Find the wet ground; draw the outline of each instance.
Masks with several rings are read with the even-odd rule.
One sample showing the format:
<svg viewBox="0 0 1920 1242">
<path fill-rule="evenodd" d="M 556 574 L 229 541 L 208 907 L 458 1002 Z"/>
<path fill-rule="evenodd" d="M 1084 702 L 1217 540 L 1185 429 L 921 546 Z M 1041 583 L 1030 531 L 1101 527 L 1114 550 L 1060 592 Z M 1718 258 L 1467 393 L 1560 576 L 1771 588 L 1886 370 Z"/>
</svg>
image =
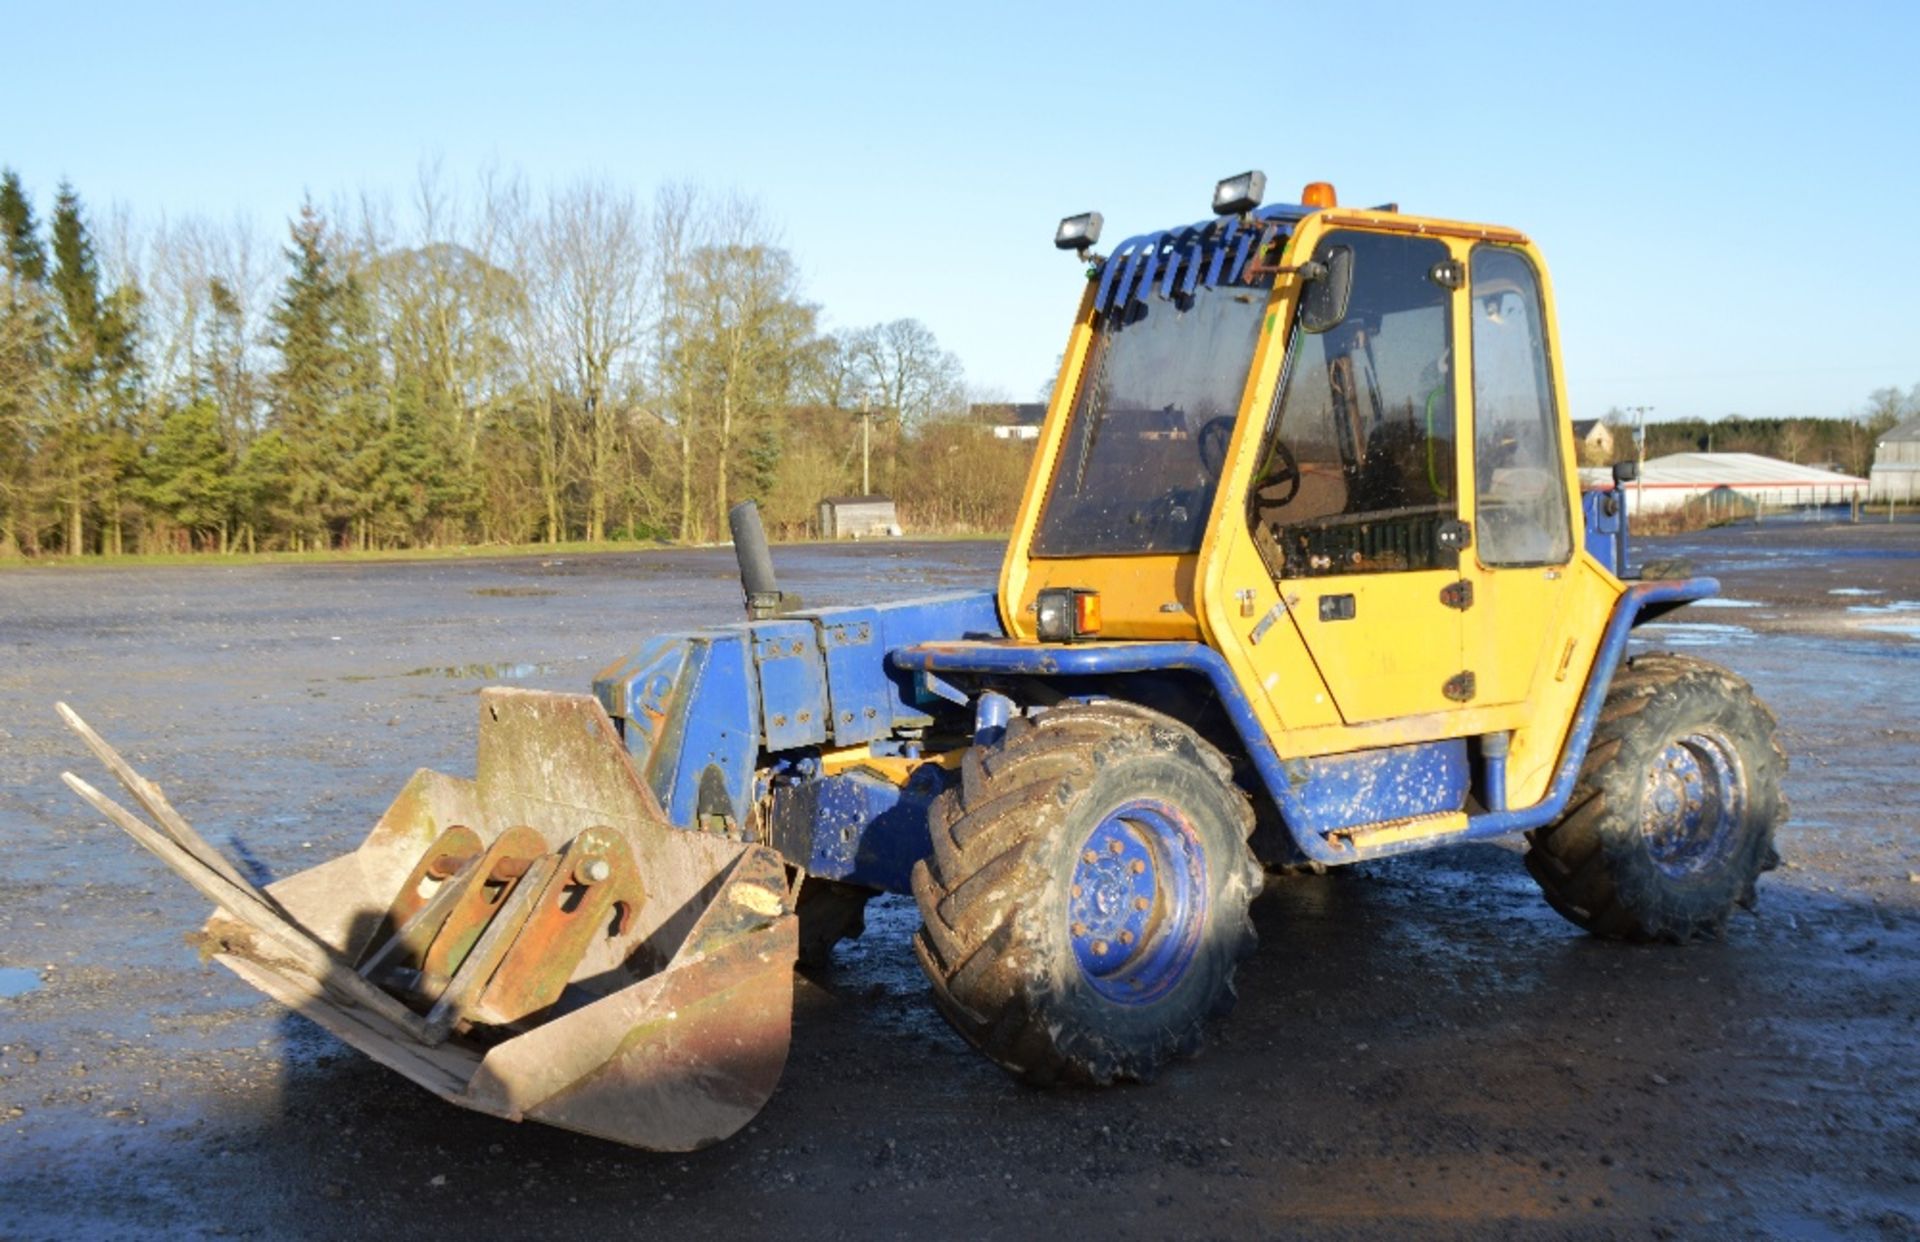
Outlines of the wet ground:
<svg viewBox="0 0 1920 1242">
<path fill-rule="evenodd" d="M 1275 885 L 1255 910 L 1263 946 L 1241 972 L 1241 1005 L 1200 1056 L 1144 1088 L 1045 1094 L 1018 1087 L 964 1046 L 930 1009 L 911 951 L 912 905 L 888 899 L 828 977 L 799 983 L 794 1048 L 781 1090 L 748 1132 L 697 1156 L 658 1156 L 461 1112 L 402 1082 L 193 956 L 179 935 L 200 923 L 204 903 L 59 786 L 60 769 L 97 772 L 49 707 L 69 699 L 215 841 L 267 875 L 283 875 L 353 846 L 415 767 L 471 771 L 476 690 L 493 681 L 574 691 L 642 634 L 732 617 L 739 599 L 727 550 L 449 563 L 0 573 L 0 1238 L 136 1235 L 584 1234 L 1027 1237 L 1049 1228 L 1077 1236 L 1916 1237 L 1920 1226 L 1920 525 L 1767 525 L 1653 544 L 1723 578 L 1726 601 L 1677 613 L 1645 637 L 1725 662 L 1748 676 L 1781 717 L 1794 814 L 1756 916 L 1738 916 L 1723 942 L 1678 949 L 1629 948 L 1587 939 L 1546 909 L 1509 843 L 1473 846 Z M 817 604 L 848 603 L 992 581 L 998 546 L 944 543 L 780 550 L 783 584 Z"/>
</svg>

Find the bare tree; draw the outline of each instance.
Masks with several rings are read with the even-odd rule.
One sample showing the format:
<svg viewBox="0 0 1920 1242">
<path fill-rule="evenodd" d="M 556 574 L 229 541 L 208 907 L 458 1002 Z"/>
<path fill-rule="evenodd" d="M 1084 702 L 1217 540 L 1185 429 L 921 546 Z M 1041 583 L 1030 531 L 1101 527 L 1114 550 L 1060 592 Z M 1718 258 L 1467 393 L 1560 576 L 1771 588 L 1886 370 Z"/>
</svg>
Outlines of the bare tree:
<svg viewBox="0 0 1920 1242">
<path fill-rule="evenodd" d="M 535 285 L 528 291 L 544 321 L 546 339 L 557 354 L 569 395 L 578 404 L 588 540 L 604 539 L 610 498 L 619 483 L 620 439 L 625 397 L 648 328 L 647 239 L 644 216 L 631 193 L 603 182 L 581 181 L 551 196 L 540 232 Z"/>
<path fill-rule="evenodd" d="M 888 423 L 891 467 L 889 487 L 898 486 L 900 455 L 907 430 L 936 416 L 955 412 L 964 399 L 964 375 L 957 357 L 941 349 L 933 332 L 917 319 L 900 319 L 859 331 L 846 344 L 857 363 L 862 382 L 879 404 Z"/>
</svg>

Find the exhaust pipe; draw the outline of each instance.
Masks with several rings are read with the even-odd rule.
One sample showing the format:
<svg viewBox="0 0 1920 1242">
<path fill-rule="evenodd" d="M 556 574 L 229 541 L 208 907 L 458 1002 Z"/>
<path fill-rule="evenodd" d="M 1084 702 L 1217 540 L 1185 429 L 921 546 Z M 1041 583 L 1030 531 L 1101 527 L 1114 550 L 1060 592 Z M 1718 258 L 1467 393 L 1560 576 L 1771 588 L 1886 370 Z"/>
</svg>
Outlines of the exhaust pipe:
<svg viewBox="0 0 1920 1242">
<path fill-rule="evenodd" d="M 798 605 L 798 599 L 789 601 L 778 588 L 767 541 L 756 501 L 748 500 L 734 505 L 729 509 L 728 520 L 742 583 L 747 614 L 750 620 L 764 620 Z"/>
</svg>

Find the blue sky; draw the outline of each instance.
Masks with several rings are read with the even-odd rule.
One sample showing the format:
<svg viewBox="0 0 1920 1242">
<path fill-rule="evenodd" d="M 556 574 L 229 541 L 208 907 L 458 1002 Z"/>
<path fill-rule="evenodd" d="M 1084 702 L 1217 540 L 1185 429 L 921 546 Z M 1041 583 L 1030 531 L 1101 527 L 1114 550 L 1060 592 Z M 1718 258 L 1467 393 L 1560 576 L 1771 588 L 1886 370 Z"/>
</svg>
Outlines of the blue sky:
<svg viewBox="0 0 1920 1242">
<path fill-rule="evenodd" d="M 918 316 L 964 361 L 971 382 L 1025 400 L 1049 377 L 1078 294 L 1076 265 L 1049 245 L 1058 217 L 1094 207 L 1106 215 L 1109 240 L 1206 215 L 1213 181 L 1251 166 L 1268 172 L 1271 200 L 1291 199 L 1306 180 L 1334 181 L 1344 201 L 1516 225 L 1542 244 L 1556 281 L 1573 413 L 1650 404 L 1656 416 L 1846 414 L 1878 386 L 1920 384 L 1920 76 L 1920 5 L 1908 3 L 1262 4 L 1231 5 L 418 5 L 6 5 L 10 48 L 0 80 L 0 162 L 21 172 L 46 213 L 57 180 L 69 177 L 96 212 L 117 201 L 140 217 L 249 214 L 275 239 L 301 199 L 370 190 L 403 202 L 424 157 L 461 179 L 488 163 L 519 169 L 539 187 L 596 174 L 636 187 L 684 179 L 755 195 L 777 222 L 832 326 Z"/>
</svg>

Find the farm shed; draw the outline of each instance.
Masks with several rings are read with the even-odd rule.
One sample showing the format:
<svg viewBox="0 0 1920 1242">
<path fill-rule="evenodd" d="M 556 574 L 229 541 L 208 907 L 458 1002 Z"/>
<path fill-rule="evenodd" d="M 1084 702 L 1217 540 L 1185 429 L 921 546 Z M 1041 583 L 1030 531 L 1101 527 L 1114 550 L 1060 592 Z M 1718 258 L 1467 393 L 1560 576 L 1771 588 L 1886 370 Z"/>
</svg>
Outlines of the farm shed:
<svg viewBox="0 0 1920 1242">
<path fill-rule="evenodd" d="M 1869 480 L 1869 500 L 1920 501 L 1920 417 L 1895 426 L 1879 438 Z"/>
<path fill-rule="evenodd" d="M 893 500 L 886 495 L 875 495 L 829 497 L 819 501 L 818 512 L 821 537 L 826 539 L 859 538 L 882 536 L 897 536 L 902 533 Z"/>
<path fill-rule="evenodd" d="M 1629 514 L 1656 513 L 1681 508 L 1690 501 L 1717 492 L 1730 492 L 1771 508 L 1840 504 L 1867 497 L 1867 479 L 1751 453 L 1710 453 L 1694 452 L 1667 455 L 1645 461 L 1639 480 L 1625 485 Z M 1602 485 L 1606 471 L 1582 471 L 1582 481 L 1588 486 Z"/>
</svg>

